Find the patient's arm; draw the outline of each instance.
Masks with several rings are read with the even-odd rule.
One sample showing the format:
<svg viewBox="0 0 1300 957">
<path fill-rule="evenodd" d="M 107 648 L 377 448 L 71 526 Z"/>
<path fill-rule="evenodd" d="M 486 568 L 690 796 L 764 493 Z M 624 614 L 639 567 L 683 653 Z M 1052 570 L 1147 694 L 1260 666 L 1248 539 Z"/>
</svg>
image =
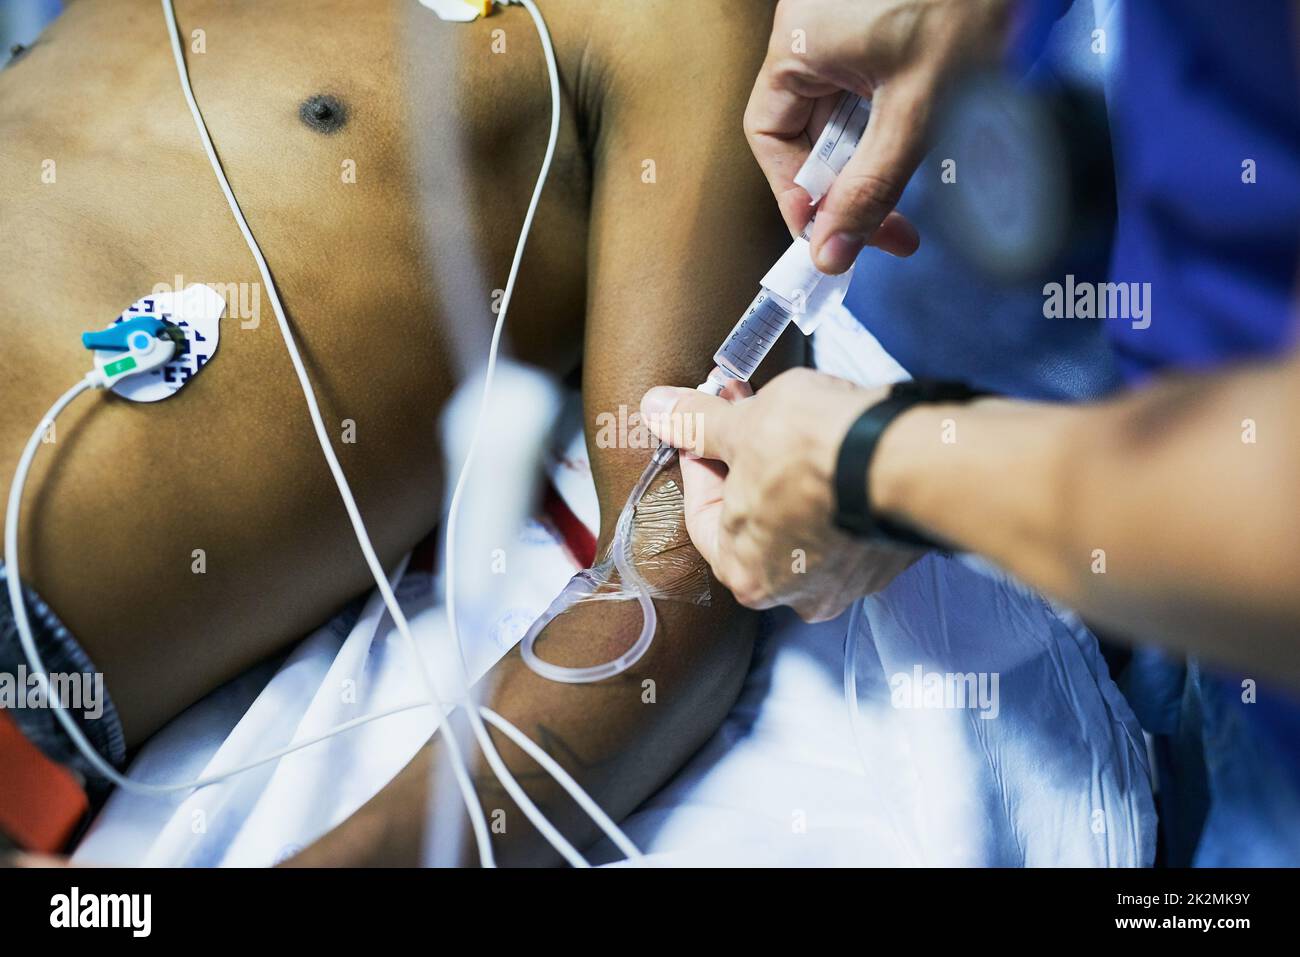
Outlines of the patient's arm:
<svg viewBox="0 0 1300 957">
<path fill-rule="evenodd" d="M 646 449 L 602 448 L 595 441 L 598 415 L 636 409 L 642 392 L 656 383 L 698 384 L 709 373 L 712 353 L 757 289 L 758 279 L 787 243 L 782 225 L 744 141 L 740 123 L 750 81 L 761 59 L 771 10 L 758 2 L 736 23 L 737 10 L 701 5 L 688 27 L 649 31 L 644 21 L 672 10 L 669 4 L 641 4 L 636 15 L 602 18 L 592 28 L 590 72 L 577 78 L 578 112 L 587 118 L 594 182 L 588 255 L 589 278 L 583 385 L 590 454 L 601 507 L 601 549 L 608 547 L 619 511 L 649 458 Z M 708 605 L 658 599 L 658 631 L 647 657 L 618 678 L 591 685 L 559 685 L 533 674 L 514 651 L 495 668 L 491 705 L 558 759 L 615 819 L 622 818 L 663 784 L 716 729 L 736 697 L 749 661 L 755 622 L 713 581 Z M 417 863 L 431 754 L 427 749 L 354 817 L 302 854 L 297 863 Z M 577 607 L 553 622 L 537 649 L 548 660 L 571 666 L 604 662 L 626 648 L 641 625 L 640 609 L 631 601 Z M 502 735 L 493 734 L 502 754 L 533 798 L 579 848 L 590 842 L 596 832 L 574 804 Z M 496 851 L 502 863 L 550 861 L 555 858 L 486 770 L 476 775 L 484 810 L 505 809 L 507 825 Z M 675 557 L 705 567 L 689 543 Z M 680 481 L 675 466 L 664 480 Z"/>
</svg>

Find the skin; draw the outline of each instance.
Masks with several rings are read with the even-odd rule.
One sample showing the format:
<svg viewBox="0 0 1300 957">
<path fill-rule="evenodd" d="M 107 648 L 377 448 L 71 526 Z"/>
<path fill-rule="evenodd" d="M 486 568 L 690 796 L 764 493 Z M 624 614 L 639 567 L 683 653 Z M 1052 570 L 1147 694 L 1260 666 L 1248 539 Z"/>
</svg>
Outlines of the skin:
<svg viewBox="0 0 1300 957">
<path fill-rule="evenodd" d="M 1295 356 L 1206 376 L 1167 376 L 1154 387 L 1112 402 L 1075 408 L 1003 400 L 979 402 L 967 408 L 931 408 L 909 413 L 885 434 L 873 477 L 881 510 L 988 556 L 1126 641 L 1147 641 L 1300 687 L 1300 547 L 1300 515 L 1294 492 L 1300 485 L 1300 444 L 1290 423 L 1300 405 L 1300 357 Z M 950 417 L 964 438 L 939 468 L 939 422 Z M 1256 441 L 1242 441 L 1247 418 L 1254 422 Z M 1097 573 L 1097 548 L 1105 551 L 1105 574 Z"/>
<path fill-rule="evenodd" d="M 442 499 L 437 416 L 465 363 L 482 361 L 493 319 L 491 290 L 502 287 L 548 134 L 549 99 L 539 41 L 526 13 L 516 7 L 469 26 L 443 24 L 414 2 L 369 3 L 363 16 L 348 2 L 225 3 L 184 0 L 176 4 L 182 37 L 203 28 L 207 53 L 187 53 L 195 93 L 238 199 L 268 259 L 345 470 L 381 559 L 391 565 L 436 524 Z M 311 427 L 264 292 L 260 325 L 223 319 L 220 352 L 178 397 L 147 407 L 96 394 L 70 407 L 30 476 L 21 537 L 24 577 L 51 603 L 103 673 L 133 746 L 213 688 L 309 632 L 371 583 Z M 590 436 L 598 414 L 629 406 L 655 381 L 701 382 L 712 354 L 786 241 L 737 119 L 761 57 L 772 6 L 761 1 L 700 10 L 689 30 L 665 30 L 673 5 L 650 0 L 598 15 L 578 0 L 546 3 L 564 88 L 563 132 L 509 315 L 509 352 L 558 375 L 580 375 Z M 154 0 L 78 2 L 0 77 L 0 217 L 8 240 L 0 249 L 0 337 L 14 381 L 0 423 L 0 475 L 10 476 L 21 445 L 50 402 L 90 366 L 78 333 L 101 326 L 160 281 L 258 283 L 258 275 L 215 182 L 182 99 L 160 12 Z M 710 606 L 661 601 L 654 648 L 629 674 L 594 686 L 564 686 L 535 677 L 512 652 L 492 673 L 490 705 L 544 744 L 617 819 L 655 790 L 712 733 L 736 696 L 750 655 L 754 624 L 715 583 Z M 303 855 L 307 863 L 414 863 L 418 852 L 428 751 L 360 814 Z M 563 615 L 547 632 L 546 657 L 569 666 L 606 660 L 627 644 L 641 620 L 633 602 Z M 604 546 L 648 453 L 591 447 Z M 550 860 L 521 816 L 483 779 L 484 807 L 505 809 L 510 826 L 497 854 L 505 862 Z M 304 122 L 303 104 L 323 95 L 345 106 L 346 123 L 328 115 Z M 592 831 L 563 806 L 555 820 L 581 845 Z M 503 745 L 505 759 L 531 782 L 532 762 Z M 537 781 L 528 790 L 550 811 L 554 792 Z M 339 442 L 343 419 L 356 422 L 356 443 Z M 657 683 L 657 704 L 641 703 L 645 679 Z M 206 574 L 192 573 L 193 549 L 206 551 Z M 40 181 L 45 158 L 57 162 L 56 182 Z M 492 53 L 493 29 L 505 30 L 506 52 Z M 343 161 L 355 160 L 355 183 L 340 178 Z M 644 160 L 655 160 L 655 182 L 643 182 Z"/>
</svg>

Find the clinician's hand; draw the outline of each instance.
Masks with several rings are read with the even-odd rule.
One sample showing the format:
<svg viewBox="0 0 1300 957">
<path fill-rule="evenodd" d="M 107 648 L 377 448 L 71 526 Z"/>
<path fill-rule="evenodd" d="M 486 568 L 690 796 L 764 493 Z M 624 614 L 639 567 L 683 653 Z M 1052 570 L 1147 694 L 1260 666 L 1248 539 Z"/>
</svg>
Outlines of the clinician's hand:
<svg viewBox="0 0 1300 957">
<path fill-rule="evenodd" d="M 793 234 L 802 231 L 812 216 L 808 193 L 792 182 L 843 89 L 872 99 L 873 113 L 863 141 L 822 202 L 812 240 L 814 260 L 823 273 L 844 273 L 867 243 L 899 256 L 910 255 L 920 244 L 916 229 L 893 209 L 924 155 L 924 136 L 934 100 L 943 86 L 968 65 L 995 56 L 1004 36 L 1009 0 L 780 0 L 766 58 L 755 84 L 745 115 L 745 132 Z"/>
<path fill-rule="evenodd" d="M 847 381 L 805 369 L 793 369 L 777 377 L 755 395 L 731 401 L 683 388 L 654 387 L 642 398 L 641 409 L 646 424 L 660 439 L 685 450 L 681 461 L 688 533 L 716 576 L 742 604 L 755 609 L 790 604 L 807 622 L 834 618 L 854 600 L 882 588 L 920 556 L 916 551 L 866 545 L 833 526 L 834 497 L 833 476 L 840 443 L 854 420 L 886 391 L 863 389 Z"/>
</svg>

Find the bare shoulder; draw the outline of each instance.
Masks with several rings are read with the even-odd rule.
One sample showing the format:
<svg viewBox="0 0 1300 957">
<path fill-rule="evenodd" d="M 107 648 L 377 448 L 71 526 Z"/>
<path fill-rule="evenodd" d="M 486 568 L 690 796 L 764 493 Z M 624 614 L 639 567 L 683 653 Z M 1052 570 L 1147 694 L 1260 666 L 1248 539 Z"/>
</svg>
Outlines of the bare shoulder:
<svg viewBox="0 0 1300 957">
<path fill-rule="evenodd" d="M 683 3 L 678 0 L 629 0 L 623 3 L 602 5 L 599 9 L 610 11 L 593 17 L 593 40 L 601 46 L 604 60 L 613 67 L 652 63 L 658 66 L 674 64 L 688 72 L 705 68 L 710 62 L 736 65 L 746 60 L 761 62 L 771 28 L 776 4 L 775 0 L 728 0 L 724 2 Z"/>
<path fill-rule="evenodd" d="M 577 64 L 575 90 L 579 108 L 598 116 L 626 104 L 638 109 L 653 103 L 666 123 L 676 111 L 710 109 L 711 115 L 734 117 L 736 104 L 743 104 L 764 57 L 777 0 L 728 0 L 724 2 L 683 2 L 679 0 L 623 0 L 595 5 L 587 0 L 550 0 L 543 8 L 571 25 L 571 35 L 581 37 L 582 49 Z"/>
</svg>

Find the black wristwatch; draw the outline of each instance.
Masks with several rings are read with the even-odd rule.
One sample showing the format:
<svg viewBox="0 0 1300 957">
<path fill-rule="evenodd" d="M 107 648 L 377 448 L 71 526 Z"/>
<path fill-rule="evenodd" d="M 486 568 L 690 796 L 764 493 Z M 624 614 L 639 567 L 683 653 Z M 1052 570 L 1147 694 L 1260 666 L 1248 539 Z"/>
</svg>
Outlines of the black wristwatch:
<svg viewBox="0 0 1300 957">
<path fill-rule="evenodd" d="M 942 544 L 898 523 L 872 513 L 868 483 L 869 469 L 882 433 L 896 417 L 917 405 L 943 403 L 966 402 L 991 393 L 975 390 L 961 382 L 918 379 L 895 384 L 886 398 L 867 409 L 850 427 L 839 450 L 835 475 L 836 503 L 834 521 L 838 527 L 864 539 L 889 544 L 925 548 L 944 548 Z"/>
</svg>

